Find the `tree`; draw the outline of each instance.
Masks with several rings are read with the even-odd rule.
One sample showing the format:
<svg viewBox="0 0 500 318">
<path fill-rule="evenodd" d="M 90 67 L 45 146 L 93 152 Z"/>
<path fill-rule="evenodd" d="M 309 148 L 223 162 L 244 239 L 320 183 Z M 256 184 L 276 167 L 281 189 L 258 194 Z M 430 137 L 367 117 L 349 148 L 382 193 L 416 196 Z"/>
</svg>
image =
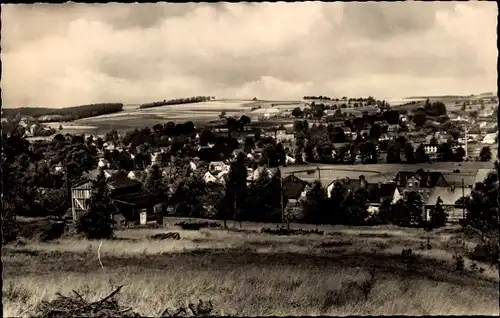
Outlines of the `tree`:
<svg viewBox="0 0 500 318">
<path fill-rule="evenodd" d="M 241 226 L 241 217 L 244 210 L 245 201 L 247 192 L 247 185 L 246 180 L 247 176 L 247 172 L 245 164 L 245 158 L 244 154 L 240 152 L 237 157 L 235 161 L 231 164 L 228 179 L 226 186 L 226 192 L 228 208 L 231 213 L 234 220 L 240 220 L 240 228 Z"/>
<path fill-rule="evenodd" d="M 158 199 L 162 198 L 168 195 L 167 188 L 165 183 L 163 179 L 162 172 L 159 168 L 159 166 L 155 164 L 149 170 L 144 184 L 144 188 L 153 198 Z"/>
<path fill-rule="evenodd" d="M 430 139 L 430 145 L 437 145 L 439 144 L 437 138 L 435 136 L 431 136 L 433 137 Z"/>
<path fill-rule="evenodd" d="M 465 156 L 465 150 L 460 145 L 455 151 L 454 155 L 453 153 L 454 161 L 459 162 L 463 161 Z"/>
<path fill-rule="evenodd" d="M 63 126 L 61 125 L 59 125 L 59 131 L 63 130 Z"/>
<path fill-rule="evenodd" d="M 401 162 L 400 151 L 401 151 L 400 147 L 401 146 L 397 143 L 394 142 L 390 144 L 387 150 L 387 163 L 399 163 Z"/>
<path fill-rule="evenodd" d="M 361 159 L 363 164 L 373 164 L 377 163 L 378 156 L 376 146 L 373 142 L 362 142 L 359 147 Z"/>
<path fill-rule="evenodd" d="M 421 127 L 424 125 L 427 120 L 427 116 L 424 112 L 420 111 L 419 111 L 415 113 L 414 112 L 413 119 L 414 123 L 418 126 Z"/>
<path fill-rule="evenodd" d="M 430 217 L 429 224 L 430 228 L 437 228 L 445 226 L 446 222 L 447 222 L 448 214 L 444 209 L 441 204 L 442 204 L 442 200 L 439 196 L 435 205 L 430 212 Z"/>
<path fill-rule="evenodd" d="M 300 107 L 297 107 L 293 109 L 292 114 L 294 117 L 299 118 L 303 117 L 303 112 Z"/>
<path fill-rule="evenodd" d="M 92 182 L 92 192 L 87 211 L 77 222 L 76 228 L 79 233 L 84 233 L 88 239 L 107 239 L 113 237 L 113 226 L 112 215 L 115 210 L 111 199 L 104 173 L 101 169 L 101 171 L 96 180 L 97 181 Z"/>
<path fill-rule="evenodd" d="M 438 160 L 446 162 L 447 161 L 452 161 L 453 157 L 453 152 L 451 147 L 449 143 L 442 143 L 438 146 L 437 153 Z"/>
<path fill-rule="evenodd" d="M 310 190 L 307 192 L 305 200 L 303 202 L 304 213 L 304 217 L 303 221 L 308 222 L 315 224 L 320 224 L 323 219 L 323 213 L 326 212 L 327 200 L 327 195 L 325 190 L 319 180 L 315 180 Z"/>
<path fill-rule="evenodd" d="M 481 149 L 480 153 L 479 158 L 480 156 L 480 160 L 484 162 L 489 161 L 491 160 L 492 156 L 491 150 L 489 146 L 485 146 Z"/>
<path fill-rule="evenodd" d="M 379 124 L 375 124 L 370 127 L 370 138 L 375 139 L 373 140 L 378 140 L 380 137 L 382 133 L 381 130 L 381 126 Z"/>
<path fill-rule="evenodd" d="M 426 153 L 423 145 L 421 143 L 417 148 L 415 152 L 415 162 L 418 163 L 425 163 L 429 161 L 429 157 Z"/>
<path fill-rule="evenodd" d="M 414 149 L 411 143 L 406 143 L 405 148 L 404 146 L 404 151 L 407 163 L 415 163 L 415 156 Z"/>
</svg>

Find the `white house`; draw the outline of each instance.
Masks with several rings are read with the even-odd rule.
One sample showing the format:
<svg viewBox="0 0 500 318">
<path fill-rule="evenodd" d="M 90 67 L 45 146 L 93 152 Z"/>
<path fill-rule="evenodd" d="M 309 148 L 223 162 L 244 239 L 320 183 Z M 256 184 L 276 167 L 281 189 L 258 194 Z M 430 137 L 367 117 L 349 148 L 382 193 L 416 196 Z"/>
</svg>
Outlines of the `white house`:
<svg viewBox="0 0 500 318">
<path fill-rule="evenodd" d="M 496 133 L 488 133 L 490 134 L 486 134 L 482 141 L 483 144 L 494 144 L 496 143 L 496 139 L 497 135 Z"/>
<path fill-rule="evenodd" d="M 100 158 L 98 163 L 98 167 L 102 168 L 109 167 L 109 163 L 106 159 L 102 158 Z"/>
<path fill-rule="evenodd" d="M 433 155 L 437 153 L 437 149 L 438 147 L 437 145 L 433 145 L 427 144 L 428 145 L 424 145 L 424 150 L 427 155 Z"/>
<path fill-rule="evenodd" d="M 286 164 L 294 164 L 296 161 L 296 159 L 290 156 L 286 155 L 285 161 L 286 159 Z"/>
</svg>

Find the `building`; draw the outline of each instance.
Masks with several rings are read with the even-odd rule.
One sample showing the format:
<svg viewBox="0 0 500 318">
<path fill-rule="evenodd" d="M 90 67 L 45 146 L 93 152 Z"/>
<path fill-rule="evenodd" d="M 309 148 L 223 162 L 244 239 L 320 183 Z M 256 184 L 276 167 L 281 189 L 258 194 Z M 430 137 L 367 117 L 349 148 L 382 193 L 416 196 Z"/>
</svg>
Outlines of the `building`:
<svg viewBox="0 0 500 318">
<path fill-rule="evenodd" d="M 342 179 L 335 180 L 329 183 L 326 187 L 327 195 L 329 199 L 331 196 L 331 192 L 337 183 L 339 183 L 349 191 L 354 191 L 360 188 L 363 188 L 368 189 L 368 183 L 366 180 L 365 176 L 361 175 L 358 179 L 351 179 L 347 177 Z"/>
<path fill-rule="evenodd" d="M 463 203 L 461 203 L 461 198 L 470 196 L 472 189 L 468 187 L 456 187 L 454 185 L 447 187 L 437 187 L 433 188 L 429 194 L 425 203 L 425 219 L 429 221 L 431 211 L 439 200 L 441 201 L 441 205 L 448 214 L 448 221 L 454 222 L 464 218 L 465 216 L 465 207 Z"/>
<path fill-rule="evenodd" d="M 95 178 L 94 174 L 89 174 L 85 180 L 72 186 L 71 190 L 72 212 L 73 221 L 78 220 L 87 211 L 92 192 L 92 182 Z M 142 189 L 142 186 L 140 182 L 131 179 L 127 177 L 124 172 L 118 171 L 107 178 L 107 186 L 110 192 L 110 195 L 113 201 L 117 198 L 124 195 L 141 193 Z M 133 214 L 128 214 L 124 214 L 126 219 L 135 215 Z M 152 205 L 156 202 L 150 201 Z M 116 212 L 121 213 L 118 209 Z"/>
<path fill-rule="evenodd" d="M 423 144 L 424 148 L 425 154 L 429 156 L 433 156 L 437 154 L 438 146 L 439 145 Z"/>
<path fill-rule="evenodd" d="M 288 207 L 293 209 L 300 208 L 299 204 L 299 200 L 304 199 L 306 196 L 308 190 L 310 189 L 311 185 L 310 183 L 299 178 L 293 175 L 290 175 L 282 179 L 282 184 L 283 194 L 286 199 L 285 202 L 287 202 Z"/>
<path fill-rule="evenodd" d="M 398 172 L 395 178 L 395 182 L 398 187 L 403 188 L 427 188 L 439 186 L 447 186 L 448 184 L 446 180 L 441 172 L 431 172 L 420 169 L 415 172 L 407 171 L 402 171 Z"/>
<path fill-rule="evenodd" d="M 486 134 L 482 141 L 483 144 L 495 144 L 497 139 L 497 133 L 488 133 L 490 134 Z"/>
</svg>

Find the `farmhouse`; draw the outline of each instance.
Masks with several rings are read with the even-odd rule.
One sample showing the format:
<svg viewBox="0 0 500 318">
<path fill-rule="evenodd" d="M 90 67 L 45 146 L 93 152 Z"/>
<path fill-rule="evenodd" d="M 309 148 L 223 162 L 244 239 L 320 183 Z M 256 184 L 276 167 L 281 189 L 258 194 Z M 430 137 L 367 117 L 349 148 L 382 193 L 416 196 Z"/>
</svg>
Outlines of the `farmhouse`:
<svg viewBox="0 0 500 318">
<path fill-rule="evenodd" d="M 407 188 L 420 188 L 422 187 L 427 188 L 439 186 L 448 186 L 447 182 L 441 172 L 426 172 L 420 169 L 415 172 L 406 171 L 402 171 L 398 172 L 395 178 L 396 185 L 399 187 Z"/>
<path fill-rule="evenodd" d="M 429 144 L 425 144 L 424 147 L 424 151 L 427 155 L 432 156 L 436 155 L 437 153 L 438 146 L 437 145 Z"/>
</svg>

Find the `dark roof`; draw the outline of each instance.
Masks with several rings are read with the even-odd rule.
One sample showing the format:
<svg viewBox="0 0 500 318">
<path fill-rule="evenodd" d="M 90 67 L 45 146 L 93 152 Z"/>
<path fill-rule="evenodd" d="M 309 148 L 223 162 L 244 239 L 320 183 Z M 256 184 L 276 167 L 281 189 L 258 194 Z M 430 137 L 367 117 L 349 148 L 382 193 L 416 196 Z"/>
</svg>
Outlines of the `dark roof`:
<svg viewBox="0 0 500 318">
<path fill-rule="evenodd" d="M 370 184 L 368 187 L 369 198 L 369 202 L 381 202 L 385 199 L 392 199 L 393 196 L 396 189 L 396 184 L 394 183 L 379 183 L 375 184 Z"/>
<path fill-rule="evenodd" d="M 136 192 L 118 196 L 114 198 L 114 201 L 118 203 L 132 205 L 137 208 L 142 208 L 154 206 L 156 204 L 164 202 L 166 200 L 155 198 L 143 191 L 138 191 L 140 192 Z"/>
<path fill-rule="evenodd" d="M 290 175 L 282 179 L 282 183 L 284 195 L 288 198 L 291 199 L 298 199 L 300 196 L 302 192 L 307 185 L 310 185 L 309 182 L 303 180 L 293 175 Z"/>
<path fill-rule="evenodd" d="M 141 186 L 140 182 L 129 178 L 121 171 L 119 171 L 111 176 L 108 180 L 108 185 L 111 190 Z"/>
<path fill-rule="evenodd" d="M 415 177 L 420 181 L 420 187 L 434 187 L 438 185 L 438 180 L 442 177 L 446 184 L 447 184 L 446 180 L 441 172 L 418 171 L 414 172 L 404 171 L 400 171 L 396 176 L 396 181 L 398 185 L 405 186 L 408 179 Z"/>
</svg>

